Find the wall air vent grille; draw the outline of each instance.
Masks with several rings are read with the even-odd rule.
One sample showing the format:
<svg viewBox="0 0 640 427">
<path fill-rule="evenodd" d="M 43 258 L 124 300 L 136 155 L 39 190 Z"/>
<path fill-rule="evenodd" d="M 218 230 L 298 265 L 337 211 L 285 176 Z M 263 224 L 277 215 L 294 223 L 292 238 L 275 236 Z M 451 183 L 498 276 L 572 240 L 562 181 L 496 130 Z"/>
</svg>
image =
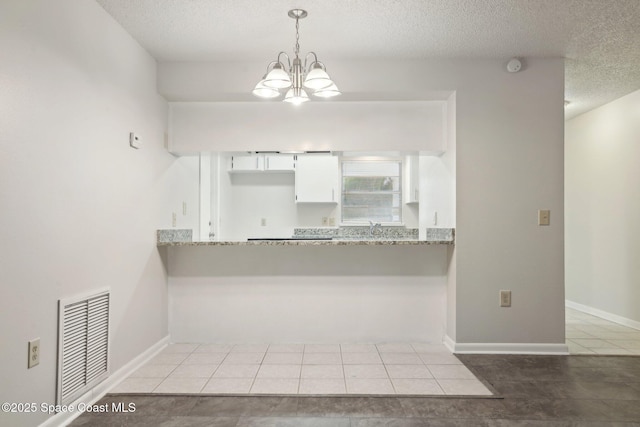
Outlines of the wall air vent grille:
<svg viewBox="0 0 640 427">
<path fill-rule="evenodd" d="M 59 300 L 58 343 L 58 377 L 57 404 L 69 404 L 102 381 L 108 376 L 109 315 L 110 293 L 108 289 L 78 297 Z"/>
</svg>

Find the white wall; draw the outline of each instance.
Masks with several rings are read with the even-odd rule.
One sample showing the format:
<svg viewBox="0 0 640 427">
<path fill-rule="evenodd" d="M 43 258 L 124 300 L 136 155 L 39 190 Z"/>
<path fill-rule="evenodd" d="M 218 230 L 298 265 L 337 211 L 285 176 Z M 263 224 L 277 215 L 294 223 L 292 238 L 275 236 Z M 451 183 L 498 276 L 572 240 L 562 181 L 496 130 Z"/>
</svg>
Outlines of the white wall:
<svg viewBox="0 0 640 427">
<path fill-rule="evenodd" d="M 332 61 L 332 76 L 339 81 L 346 100 L 445 100 L 455 91 L 455 129 L 450 129 L 450 120 L 444 127 L 448 139 L 455 132 L 455 159 L 446 160 L 447 170 L 454 171 L 456 208 L 451 209 L 456 225 L 455 271 L 450 272 L 450 291 L 454 306 L 455 340 L 459 343 L 480 343 L 491 349 L 495 343 L 516 343 L 557 344 L 557 351 L 565 350 L 564 339 L 564 213 L 563 209 L 564 61 L 559 58 L 528 58 L 522 72 L 511 74 L 505 70 L 506 60 L 421 60 L 397 62 L 383 61 Z M 159 64 L 159 90 L 175 101 L 228 101 L 244 99 L 237 94 L 247 94 L 263 64 Z M 375 142 L 377 149 L 420 150 L 419 139 L 414 134 Z M 498 307 L 498 294 L 501 289 L 513 290 L 513 306 L 507 309 Z M 551 209 L 552 224 L 546 228 L 537 226 L 538 209 Z M 237 150 L 228 138 L 220 138 L 210 143 L 215 150 Z M 216 90 L 215 80 L 225 75 L 225 90 Z M 286 135 L 286 121 L 272 127 Z M 366 122 L 360 125 L 367 129 L 376 129 L 377 122 Z M 320 141 L 323 135 L 311 134 L 310 138 Z M 257 140 L 262 129 L 254 129 Z M 366 148 L 367 140 L 358 142 Z"/>
<path fill-rule="evenodd" d="M 322 218 L 326 217 L 329 219 L 334 218 L 336 226 L 338 225 L 341 217 L 340 208 L 340 202 L 336 203 L 301 203 L 296 205 L 297 219 L 297 227 L 325 227 L 322 223 Z"/>
<path fill-rule="evenodd" d="M 564 276 L 563 149 L 563 121 L 564 67 L 562 59 L 529 59 L 525 68 L 517 74 L 507 73 L 501 61 L 482 61 L 469 69 L 460 68 L 450 76 L 459 82 L 456 93 L 456 264 L 456 343 L 513 343 L 556 344 L 557 351 L 567 351 L 564 342 Z M 552 223 L 547 228 L 536 225 L 538 209 L 551 209 Z M 512 290 L 512 308 L 499 308 L 498 296 L 501 289 Z M 501 346 L 486 346 L 498 350 Z"/>
<path fill-rule="evenodd" d="M 456 137 L 456 95 L 454 92 L 447 101 L 446 122 L 447 151 L 442 155 L 442 161 L 444 166 L 441 170 L 446 171 L 446 175 L 450 177 L 449 185 L 451 189 L 448 194 L 450 198 L 449 203 L 445 204 L 444 208 L 449 214 L 448 220 L 452 227 L 455 227 L 456 221 L 456 205 L 457 201 L 456 192 Z M 448 249 L 447 296 L 446 324 L 447 330 L 447 336 L 452 342 L 456 342 L 457 292 L 457 282 L 456 273 L 457 269 L 456 250 L 455 245 Z M 445 208 L 449 205 L 449 209 Z"/>
<path fill-rule="evenodd" d="M 166 269 L 155 245 L 155 229 L 171 225 L 171 211 L 181 212 L 182 196 L 188 192 L 185 181 L 191 181 L 192 166 L 187 159 L 178 161 L 164 149 L 168 107 L 156 90 L 156 62 L 94 1 L 47 0 L 0 1 L 0 199 L 0 270 L 2 278 L 0 305 L 0 401 L 55 403 L 57 351 L 57 299 L 108 285 L 111 289 L 111 372 L 118 369 L 168 334 Z M 33 426 L 45 421 L 47 414 L 4 414 L 0 412 L 0 425 Z M 27 341 L 39 337 L 41 344 L 41 364 L 27 371 Z M 130 130 L 143 136 L 143 149 L 135 150 L 127 145 Z M 179 225 L 191 226 L 191 219 L 179 217 Z"/>
<path fill-rule="evenodd" d="M 222 246 L 218 247 L 183 247 L 169 248 L 170 295 L 169 303 L 171 339 L 177 342 L 266 343 L 358 343 L 442 341 L 445 326 L 446 246 Z"/>
<path fill-rule="evenodd" d="M 566 241 L 566 296 L 568 300 L 640 323 L 640 206 L 640 139 L 640 90 L 630 94 L 567 122 L 565 135 Z"/>
<path fill-rule="evenodd" d="M 220 174 L 220 190 L 221 194 L 220 205 L 220 232 L 219 236 L 221 240 L 244 240 L 250 237 L 289 237 L 293 235 L 293 230 L 297 223 L 297 212 L 295 200 L 294 181 L 294 173 L 228 173 L 225 167 Z M 261 226 L 263 217 L 266 222 L 266 226 Z"/>
<path fill-rule="evenodd" d="M 371 151 L 395 149 L 416 150 L 433 153 L 442 153 L 446 148 L 444 131 L 444 101 L 400 101 L 310 102 L 297 107 L 283 102 L 252 102 L 171 102 L 170 107 L 170 151 L 178 153 L 209 151 L 222 151 L 220 145 L 236 151 L 301 150 L 360 150 L 364 148 Z M 185 78 L 180 73 L 171 77 L 178 79 Z M 389 141 L 396 141 L 395 145 L 390 148 Z"/>
</svg>

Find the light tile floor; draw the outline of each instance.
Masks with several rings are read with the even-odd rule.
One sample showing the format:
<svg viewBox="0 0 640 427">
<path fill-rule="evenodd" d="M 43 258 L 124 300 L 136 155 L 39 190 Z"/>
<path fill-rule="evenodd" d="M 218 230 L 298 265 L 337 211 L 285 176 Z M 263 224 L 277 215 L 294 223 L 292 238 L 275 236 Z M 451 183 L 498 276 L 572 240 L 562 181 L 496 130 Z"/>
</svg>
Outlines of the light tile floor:
<svg viewBox="0 0 640 427">
<path fill-rule="evenodd" d="M 425 343 L 413 344 L 344 344 L 322 345 L 285 344 L 257 345 L 172 344 L 114 388 L 111 393 L 161 393 L 234 394 L 321 395 L 470 395 L 487 396 L 492 394 L 481 381 L 442 345 Z"/>
<path fill-rule="evenodd" d="M 625 326 L 566 307 L 566 340 L 570 354 L 591 354 L 614 355 L 640 355 L 640 330 Z"/>
</svg>

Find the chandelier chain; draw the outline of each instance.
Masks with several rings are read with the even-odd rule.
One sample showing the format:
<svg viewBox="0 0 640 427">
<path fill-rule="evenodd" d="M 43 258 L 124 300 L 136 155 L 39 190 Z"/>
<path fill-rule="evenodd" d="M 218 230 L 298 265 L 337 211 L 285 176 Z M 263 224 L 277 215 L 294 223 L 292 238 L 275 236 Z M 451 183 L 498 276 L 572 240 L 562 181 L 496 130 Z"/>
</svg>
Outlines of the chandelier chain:
<svg viewBox="0 0 640 427">
<path fill-rule="evenodd" d="M 296 37 L 295 54 L 297 58 L 299 55 L 299 47 L 300 49 L 299 40 L 299 19 L 300 18 L 296 17 Z"/>
</svg>

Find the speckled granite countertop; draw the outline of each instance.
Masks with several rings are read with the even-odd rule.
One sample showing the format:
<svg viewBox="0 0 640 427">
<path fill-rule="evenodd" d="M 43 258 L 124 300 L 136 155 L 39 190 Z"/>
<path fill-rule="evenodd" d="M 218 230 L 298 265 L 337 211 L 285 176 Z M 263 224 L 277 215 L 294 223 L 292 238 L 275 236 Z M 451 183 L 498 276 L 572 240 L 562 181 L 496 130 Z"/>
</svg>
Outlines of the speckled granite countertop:
<svg viewBox="0 0 640 427">
<path fill-rule="evenodd" d="M 296 229 L 293 239 L 273 240 L 267 239 L 261 240 L 226 241 L 192 241 L 192 230 L 182 229 L 158 230 L 157 235 L 157 246 L 285 246 L 364 246 L 399 245 L 454 245 L 454 229 L 450 228 L 443 229 L 427 228 L 427 240 L 417 240 L 417 229 L 410 229 L 406 231 L 395 231 L 386 233 L 376 237 L 369 237 L 364 235 L 357 230 L 350 230 L 346 233 L 338 234 L 330 229 Z"/>
<path fill-rule="evenodd" d="M 413 239 L 387 240 L 370 240 L 342 239 L 324 240 L 303 239 L 301 240 L 263 240 L 241 241 L 198 241 L 180 242 L 176 241 L 172 242 L 158 242 L 157 246 L 355 246 L 366 245 L 370 246 L 389 245 L 453 245 L 452 241 L 429 241 Z"/>
</svg>

